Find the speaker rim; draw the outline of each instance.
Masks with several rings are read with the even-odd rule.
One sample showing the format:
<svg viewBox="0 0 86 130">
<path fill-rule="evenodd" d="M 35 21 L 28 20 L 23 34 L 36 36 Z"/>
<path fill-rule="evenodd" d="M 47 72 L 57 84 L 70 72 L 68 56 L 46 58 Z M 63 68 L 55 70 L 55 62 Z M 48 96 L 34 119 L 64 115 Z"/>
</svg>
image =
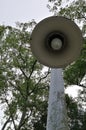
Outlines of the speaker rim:
<svg viewBox="0 0 86 130">
<path fill-rule="evenodd" d="M 32 50 L 33 54 L 38 59 L 38 61 L 44 65 L 52 68 L 63 68 L 65 67 L 68 65 L 72 62 L 75 61 L 79 56 L 82 47 L 82 41 L 83 41 L 82 34 L 79 28 L 74 22 L 69 19 L 67 19 L 68 18 L 62 17 L 62 16 L 53 16 L 46 18 L 39 22 L 35 27 L 32 33 L 32 35 L 31 35 L 31 50 Z M 46 55 L 44 54 L 45 53 L 45 50 L 42 49 L 44 49 L 43 46 L 44 43 L 43 42 L 46 42 L 44 41 L 49 33 L 51 33 L 51 31 L 54 32 L 54 30 L 58 32 L 61 32 L 61 33 L 66 33 L 64 34 L 67 38 L 67 40 L 72 42 L 73 41 L 74 42 L 73 44 L 75 43 L 74 39 L 71 39 L 71 30 L 72 30 L 72 31 L 74 34 L 72 34 L 74 38 L 74 34 L 79 38 L 77 38 L 78 41 L 79 43 L 76 44 L 76 47 L 78 47 L 78 49 L 76 49 L 76 52 L 73 53 L 77 54 L 75 56 L 72 54 L 71 55 L 73 55 L 73 56 L 70 57 L 69 59 L 68 57 L 65 59 L 66 60 L 66 62 L 65 61 L 63 62 L 60 59 L 58 61 L 55 60 L 59 57 L 57 56 L 57 58 L 53 61 L 53 58 L 52 57 L 54 57 L 54 55 L 52 57 L 50 57 L 49 56 L 47 57 L 47 55 L 50 55 L 47 52 Z M 66 26 L 70 26 L 70 25 L 73 27 L 73 29 L 72 28 L 71 29 L 69 28 L 69 29 L 67 29 L 67 32 L 65 32 L 65 30 L 63 28 L 65 28 L 63 24 L 64 22 L 66 24 Z M 57 25 L 59 26 L 60 25 L 61 27 L 59 29 L 56 28 L 56 30 L 55 29 L 53 29 L 53 27 L 52 26 L 54 26 L 54 28 L 57 27 Z M 70 44 L 68 43 L 69 46 L 73 43 Z M 36 46 L 39 46 L 39 49 Z M 55 26 L 53 22 L 55 22 Z M 57 23 L 57 22 L 60 22 L 60 23 Z M 41 41 L 42 41 L 42 44 L 41 44 Z M 47 26 L 49 27 L 47 28 Z M 61 30 L 59 31 L 59 29 Z M 75 30 L 73 31 L 73 29 Z M 41 45 L 42 47 L 40 47 Z M 49 25 L 52 25 L 52 26 Z M 56 25 L 56 24 L 58 24 Z M 44 28 L 46 28 L 44 29 Z M 43 35 L 45 35 L 43 36 Z M 68 39 L 68 38 L 70 38 Z M 38 39 L 40 39 L 38 40 Z M 72 51 L 74 51 L 72 50 Z M 64 56 L 63 57 L 64 58 Z M 62 59 L 62 57 L 61 58 Z M 63 28 L 62 27 L 63 27 Z M 70 30 L 70 31 L 69 30 Z M 77 34 L 78 34 L 78 35 Z M 67 36 L 66 35 L 67 35 Z M 70 39 L 71 39 L 71 40 Z M 39 41 L 40 41 L 40 42 Z M 36 43 L 37 42 L 37 43 Z M 73 45 L 72 45 L 73 46 Z M 73 49 L 73 48 L 72 48 Z M 50 54 L 51 55 L 51 54 Z M 44 56 L 44 57 L 43 56 Z M 43 58 L 42 58 L 43 57 Z M 72 58 L 71 58 L 72 57 Z M 61 63 L 60 63 L 61 62 Z"/>
</svg>

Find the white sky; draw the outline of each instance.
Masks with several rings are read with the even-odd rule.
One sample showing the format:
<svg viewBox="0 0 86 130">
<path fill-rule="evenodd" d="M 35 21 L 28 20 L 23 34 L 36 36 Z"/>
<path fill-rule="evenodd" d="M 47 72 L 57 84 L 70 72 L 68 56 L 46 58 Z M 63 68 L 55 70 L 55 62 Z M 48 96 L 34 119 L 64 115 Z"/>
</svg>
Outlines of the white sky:
<svg viewBox="0 0 86 130">
<path fill-rule="evenodd" d="M 78 97 L 78 93 L 76 93 L 80 90 L 82 90 L 82 87 L 80 87 L 76 85 L 72 86 L 74 85 L 72 85 L 66 89 L 65 92 L 66 93 L 70 96 L 74 97 L 72 98 L 77 98 Z"/>
<path fill-rule="evenodd" d="M 0 0 L 0 24 L 1 24 L 15 25 L 15 22 L 19 21 L 20 22 L 27 22 L 33 19 L 36 19 L 34 20 L 39 21 L 46 17 L 47 17 L 53 14 L 51 14 L 46 6 L 48 4 L 48 0 Z"/>
</svg>

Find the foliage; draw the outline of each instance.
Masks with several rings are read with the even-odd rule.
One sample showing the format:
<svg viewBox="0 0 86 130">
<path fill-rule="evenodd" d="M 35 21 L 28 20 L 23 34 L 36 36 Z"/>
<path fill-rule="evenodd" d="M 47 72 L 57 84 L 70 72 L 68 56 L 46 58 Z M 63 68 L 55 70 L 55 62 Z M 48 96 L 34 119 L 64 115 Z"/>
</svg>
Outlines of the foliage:
<svg viewBox="0 0 86 130">
<path fill-rule="evenodd" d="M 85 76 L 86 72 L 86 40 L 84 40 L 83 48 L 81 52 L 81 54 L 77 61 L 73 63 L 65 69 L 64 74 L 64 78 L 66 85 L 81 85 L 83 77 Z"/>
<path fill-rule="evenodd" d="M 73 98 L 68 96 L 67 94 L 66 96 L 67 110 L 68 115 L 69 119 L 68 117 L 69 121 L 69 128 L 72 130 L 85 130 L 86 128 L 86 122 L 85 124 L 86 120 L 86 112 L 85 112 L 80 104 L 78 106 L 78 102 L 73 99 Z"/>
<path fill-rule="evenodd" d="M 43 106 L 47 106 L 48 85 L 48 79 L 45 78 L 49 75 L 49 71 L 42 71 L 43 67 L 43 66 L 38 63 L 36 59 L 32 55 L 30 48 L 30 32 L 31 34 L 30 26 L 32 30 L 32 28 L 35 24 L 36 23 L 32 21 L 32 23 L 20 23 L 22 24 L 17 23 L 17 28 L 13 28 L 9 26 L 0 26 L 0 97 L 1 103 L 5 105 L 4 113 L 5 115 L 4 120 L 5 118 L 5 122 L 3 122 L 4 126 L 3 124 L 2 130 L 6 129 L 7 130 L 32 130 L 37 121 L 44 117 L 43 116 L 42 111 L 46 111 L 46 108 Z"/>
<path fill-rule="evenodd" d="M 86 34 L 86 1 L 85 0 L 79 1 L 81 0 L 70 0 L 72 1 L 66 0 L 49 0 L 49 4 L 47 5 L 50 11 L 54 13 L 54 15 L 59 16 L 63 16 L 68 18 L 74 21 L 78 24 L 79 24 L 80 28 L 82 29 L 83 35 Z"/>
</svg>

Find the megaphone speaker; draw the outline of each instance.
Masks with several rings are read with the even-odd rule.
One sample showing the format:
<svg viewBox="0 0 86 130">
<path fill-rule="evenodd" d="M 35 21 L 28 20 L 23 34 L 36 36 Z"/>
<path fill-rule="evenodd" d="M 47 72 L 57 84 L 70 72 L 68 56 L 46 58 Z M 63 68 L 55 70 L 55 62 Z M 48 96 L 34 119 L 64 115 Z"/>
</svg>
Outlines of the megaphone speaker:
<svg viewBox="0 0 86 130">
<path fill-rule="evenodd" d="M 75 61 L 78 57 L 82 48 L 82 40 L 83 42 L 82 34 L 78 26 L 72 21 L 66 18 L 59 16 L 54 16 L 46 18 L 38 23 L 35 27 L 32 33 L 31 38 L 31 48 L 32 52 L 36 58 L 37 58 L 40 63 L 46 66 L 53 68 L 63 68 L 70 64 L 71 62 Z"/>
</svg>

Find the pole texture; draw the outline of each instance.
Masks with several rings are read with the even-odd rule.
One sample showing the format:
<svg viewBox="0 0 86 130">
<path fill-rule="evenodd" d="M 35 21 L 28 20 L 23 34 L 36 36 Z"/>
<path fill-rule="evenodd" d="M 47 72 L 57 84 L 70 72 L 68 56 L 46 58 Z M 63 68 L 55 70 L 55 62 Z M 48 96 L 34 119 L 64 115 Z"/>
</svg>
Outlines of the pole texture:
<svg viewBox="0 0 86 130">
<path fill-rule="evenodd" d="M 49 98 L 48 112 L 47 123 L 47 130 L 69 130 L 67 120 L 66 104 L 65 102 L 64 87 L 64 83 L 62 75 L 62 69 L 51 69 L 51 81 L 50 85 Z"/>
</svg>

